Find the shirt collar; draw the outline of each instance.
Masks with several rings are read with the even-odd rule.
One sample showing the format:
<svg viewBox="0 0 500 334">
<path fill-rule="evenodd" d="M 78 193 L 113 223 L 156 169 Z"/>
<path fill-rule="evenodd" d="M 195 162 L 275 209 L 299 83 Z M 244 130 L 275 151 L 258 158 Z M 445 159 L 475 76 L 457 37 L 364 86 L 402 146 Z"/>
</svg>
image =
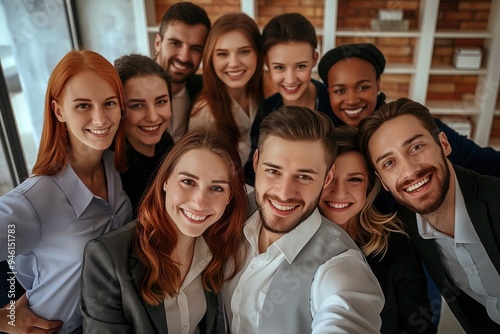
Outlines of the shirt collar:
<svg viewBox="0 0 500 334">
<path fill-rule="evenodd" d="M 456 243 L 479 243 L 480 241 L 475 231 L 465 205 L 465 203 L 462 192 L 459 185 L 458 181 L 455 175 L 455 190 L 456 188 L 455 197 L 455 239 L 454 237 Z"/>
<path fill-rule="evenodd" d="M 207 243 L 203 236 L 196 237 L 193 257 L 189 271 L 184 279 L 182 284 L 181 289 L 190 284 L 208 265 L 212 258 L 212 254 Z"/>
<path fill-rule="evenodd" d="M 249 108 L 248 117 L 253 120 L 254 119 L 258 109 L 258 106 L 254 100 L 249 100 Z M 246 111 L 242 108 L 240 104 L 231 96 L 230 96 L 232 103 L 233 115 L 235 112 L 233 111 L 238 110 L 240 114 L 241 113 L 247 115 Z"/>
<path fill-rule="evenodd" d="M 187 89 L 185 85 L 181 88 L 181 90 L 176 94 L 174 94 L 173 98 L 179 98 L 183 97 L 187 95 Z"/>
<path fill-rule="evenodd" d="M 75 213 L 77 217 L 80 217 L 92 200 L 94 196 L 92 192 L 85 186 L 81 180 L 77 175 L 69 163 L 64 170 L 60 173 L 52 177 L 53 178 L 67 198 Z"/>
<path fill-rule="evenodd" d="M 65 169 L 57 175 L 52 176 L 55 183 L 60 187 L 61 191 L 65 194 L 77 217 L 80 217 L 81 215 L 87 208 L 94 197 L 94 195 L 84 184 L 75 172 L 69 163 L 68 163 Z M 112 152 L 104 151 L 102 159 L 103 160 L 107 183 L 108 197 L 108 202 L 113 203 L 114 199 L 114 172 L 113 158 L 114 156 Z M 113 169 L 108 167 L 113 166 Z"/>
<path fill-rule="evenodd" d="M 458 243 L 476 243 L 480 242 L 478 237 L 474 229 L 466 208 L 464 199 L 457 179 L 455 174 L 454 180 L 455 184 L 455 212 L 454 239 L 455 246 Z M 436 230 L 433 226 L 426 221 L 421 215 L 417 214 L 416 216 L 417 220 L 417 225 L 420 236 L 425 239 L 450 238 L 452 238 L 446 234 Z"/>
<path fill-rule="evenodd" d="M 293 230 L 284 235 L 268 248 L 274 247 L 278 248 L 285 257 L 289 263 L 292 263 L 294 259 L 319 228 L 322 220 L 321 216 L 317 208 L 316 208 L 309 217 Z M 246 238 L 255 252 L 259 253 L 258 246 L 260 231 L 262 224 L 259 211 L 257 210 L 249 219 L 245 225 L 244 232 Z"/>
</svg>

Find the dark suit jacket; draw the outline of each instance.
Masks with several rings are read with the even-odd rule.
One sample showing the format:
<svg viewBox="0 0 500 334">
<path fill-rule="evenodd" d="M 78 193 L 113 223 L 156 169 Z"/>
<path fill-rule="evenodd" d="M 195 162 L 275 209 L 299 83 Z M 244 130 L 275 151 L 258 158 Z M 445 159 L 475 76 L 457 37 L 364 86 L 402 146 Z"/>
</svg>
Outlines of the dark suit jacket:
<svg viewBox="0 0 500 334">
<path fill-rule="evenodd" d="M 379 282 L 384 293 L 385 301 L 384 307 L 381 312 L 382 326 L 380 332 L 384 334 L 414 333 L 425 334 L 437 333 L 437 327 L 431 322 L 432 310 L 431 304 L 428 298 L 426 280 L 421 261 L 413 244 L 407 236 L 397 233 L 391 233 L 388 242 L 388 249 L 384 256 L 380 255 L 371 255 L 367 257 L 367 261 Z M 424 314 L 421 309 L 428 310 Z"/>
<path fill-rule="evenodd" d="M 416 214 L 401 206 L 397 210 L 418 250 L 425 265 L 444 298 L 457 319 L 467 333 L 500 333 L 500 326 L 490 319 L 484 307 L 454 285 L 445 272 L 434 239 L 424 239 L 419 235 L 416 220 Z M 457 177 L 464 199 L 466 208 L 476 232 L 489 257 L 500 276 L 500 178 L 481 175 L 458 166 L 454 166 Z"/>
<path fill-rule="evenodd" d="M 84 318 L 83 325 L 84 333 L 133 333 L 138 334 L 167 333 L 167 326 L 165 310 L 163 302 L 156 306 L 148 305 L 142 298 L 139 292 L 140 282 L 144 272 L 144 268 L 133 251 L 133 244 L 136 224 L 133 222 L 126 225 L 89 242 L 85 247 L 81 286 L 81 310 Z M 216 294 L 206 293 L 207 312 L 200 326 L 200 333 L 215 333 L 215 323 L 217 311 Z"/>
<path fill-rule="evenodd" d="M 201 91 L 203 87 L 203 84 L 202 75 L 197 74 L 193 74 L 189 76 L 188 76 L 186 80 L 186 88 L 190 98 L 191 104 L 197 96 Z"/>
</svg>

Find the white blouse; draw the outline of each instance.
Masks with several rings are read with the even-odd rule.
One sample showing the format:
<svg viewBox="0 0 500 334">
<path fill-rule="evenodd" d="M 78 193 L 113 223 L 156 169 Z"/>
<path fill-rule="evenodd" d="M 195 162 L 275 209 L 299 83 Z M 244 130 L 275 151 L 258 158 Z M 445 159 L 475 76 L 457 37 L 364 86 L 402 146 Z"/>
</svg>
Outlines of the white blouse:
<svg viewBox="0 0 500 334">
<path fill-rule="evenodd" d="M 196 240 L 193 258 L 190 268 L 179 290 L 178 295 L 171 297 L 167 297 L 164 301 L 167 323 L 167 327 L 168 333 L 199 334 L 199 324 L 206 312 L 207 308 L 206 299 L 202 284 L 201 274 L 212 258 L 212 255 L 207 244 L 203 237 L 198 237 Z"/>
<path fill-rule="evenodd" d="M 249 113 L 248 115 L 238 103 L 232 98 L 232 113 L 240 133 L 240 137 L 238 145 L 238 153 L 239 153 L 242 165 L 244 165 L 248 161 L 251 150 L 250 132 L 256 116 L 258 106 L 252 101 L 250 101 L 249 108 Z M 211 127 L 215 126 L 215 119 L 205 100 L 197 102 L 194 106 L 193 110 L 198 110 L 196 114 L 191 115 L 189 122 L 189 131 L 198 127 Z M 200 108 L 204 103 L 204 106 Z"/>
</svg>

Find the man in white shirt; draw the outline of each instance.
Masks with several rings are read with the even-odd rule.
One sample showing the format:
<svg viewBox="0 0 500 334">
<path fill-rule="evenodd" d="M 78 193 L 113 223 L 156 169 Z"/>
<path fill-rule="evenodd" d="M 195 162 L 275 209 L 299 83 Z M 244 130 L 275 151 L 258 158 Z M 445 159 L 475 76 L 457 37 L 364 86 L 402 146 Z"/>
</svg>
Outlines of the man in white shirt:
<svg viewBox="0 0 500 334">
<path fill-rule="evenodd" d="M 360 251 L 350 237 L 340 228 L 320 215 L 317 206 L 322 190 L 332 181 L 334 170 L 332 166 L 336 153 L 336 139 L 333 125 L 327 116 L 303 107 L 283 106 L 266 117 L 261 124 L 258 148 L 252 160 L 256 171 L 255 198 L 256 210 L 245 223 L 244 232 L 246 240 L 243 248 L 245 256 L 243 268 L 223 288 L 223 301 L 229 329 L 233 333 L 378 333 L 381 325 L 380 314 L 385 299 L 379 285 Z"/>
<path fill-rule="evenodd" d="M 500 333 L 500 216 L 500 179 L 479 174 L 452 164 L 446 157 L 451 153 L 451 146 L 444 133 L 438 129 L 429 111 L 425 106 L 407 99 L 400 99 L 383 106 L 359 124 L 359 137 L 360 145 L 375 169 L 384 186 L 402 206 L 398 211 L 430 274 L 450 308 L 467 333 Z"/>
<path fill-rule="evenodd" d="M 202 77 L 195 74 L 201 62 L 204 47 L 211 23 L 204 8 L 190 2 L 178 2 L 170 7 L 163 15 L 159 30 L 155 40 L 155 59 L 167 72 L 170 76 L 173 99 L 171 100 L 173 113 L 168 131 L 173 138 L 175 142 L 188 131 L 189 115 L 192 103 L 202 88 Z"/>
</svg>

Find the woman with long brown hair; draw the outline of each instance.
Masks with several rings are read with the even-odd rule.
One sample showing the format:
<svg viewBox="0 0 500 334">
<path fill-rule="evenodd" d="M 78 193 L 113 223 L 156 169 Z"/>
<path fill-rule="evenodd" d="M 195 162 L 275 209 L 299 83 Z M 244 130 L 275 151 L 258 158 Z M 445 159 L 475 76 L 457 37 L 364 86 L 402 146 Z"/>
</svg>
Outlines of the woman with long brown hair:
<svg viewBox="0 0 500 334">
<path fill-rule="evenodd" d="M 250 140 L 250 131 L 262 98 L 263 55 L 260 50 L 261 40 L 261 35 L 255 21 L 244 13 L 230 13 L 221 16 L 215 22 L 210 30 L 204 50 L 203 57 L 203 90 L 193 106 L 189 123 L 189 130 L 198 127 L 213 127 L 229 135 L 235 147 L 237 147 L 243 165 L 247 162 L 250 156 L 251 145 Z"/>
<path fill-rule="evenodd" d="M 84 332 L 89 333 L 113 333 L 122 332 L 145 333 L 214 333 L 217 304 L 214 292 L 220 291 L 224 281 L 233 277 L 241 261 L 238 255 L 242 241 L 243 223 L 247 214 L 247 200 L 242 169 L 236 149 L 225 135 L 208 129 L 197 129 L 187 134 L 176 143 L 166 157 L 140 204 L 137 221 L 88 243 L 84 256 L 81 306 L 84 318 Z M 235 270 L 225 275 L 226 262 Z"/>
<path fill-rule="evenodd" d="M 118 74 L 111 63 L 93 51 L 73 51 L 67 53 L 56 66 L 49 79 L 44 106 L 44 120 L 40 145 L 36 162 L 30 177 L 17 187 L 0 198 L 0 260 L 8 259 L 11 272 L 15 274 L 27 293 L 15 302 L 15 326 L 7 323 L 10 310 L 3 308 L 0 312 L 0 332 L 53 332 L 60 328 L 59 333 L 69 333 L 80 330 L 82 319 L 79 308 L 80 277 L 83 251 L 88 241 L 131 220 L 131 203 L 123 190 L 118 170 L 123 170 L 125 164 L 122 85 Z M 107 150 L 115 140 L 114 153 Z M 12 245 L 12 252 L 6 245 Z"/>
</svg>

